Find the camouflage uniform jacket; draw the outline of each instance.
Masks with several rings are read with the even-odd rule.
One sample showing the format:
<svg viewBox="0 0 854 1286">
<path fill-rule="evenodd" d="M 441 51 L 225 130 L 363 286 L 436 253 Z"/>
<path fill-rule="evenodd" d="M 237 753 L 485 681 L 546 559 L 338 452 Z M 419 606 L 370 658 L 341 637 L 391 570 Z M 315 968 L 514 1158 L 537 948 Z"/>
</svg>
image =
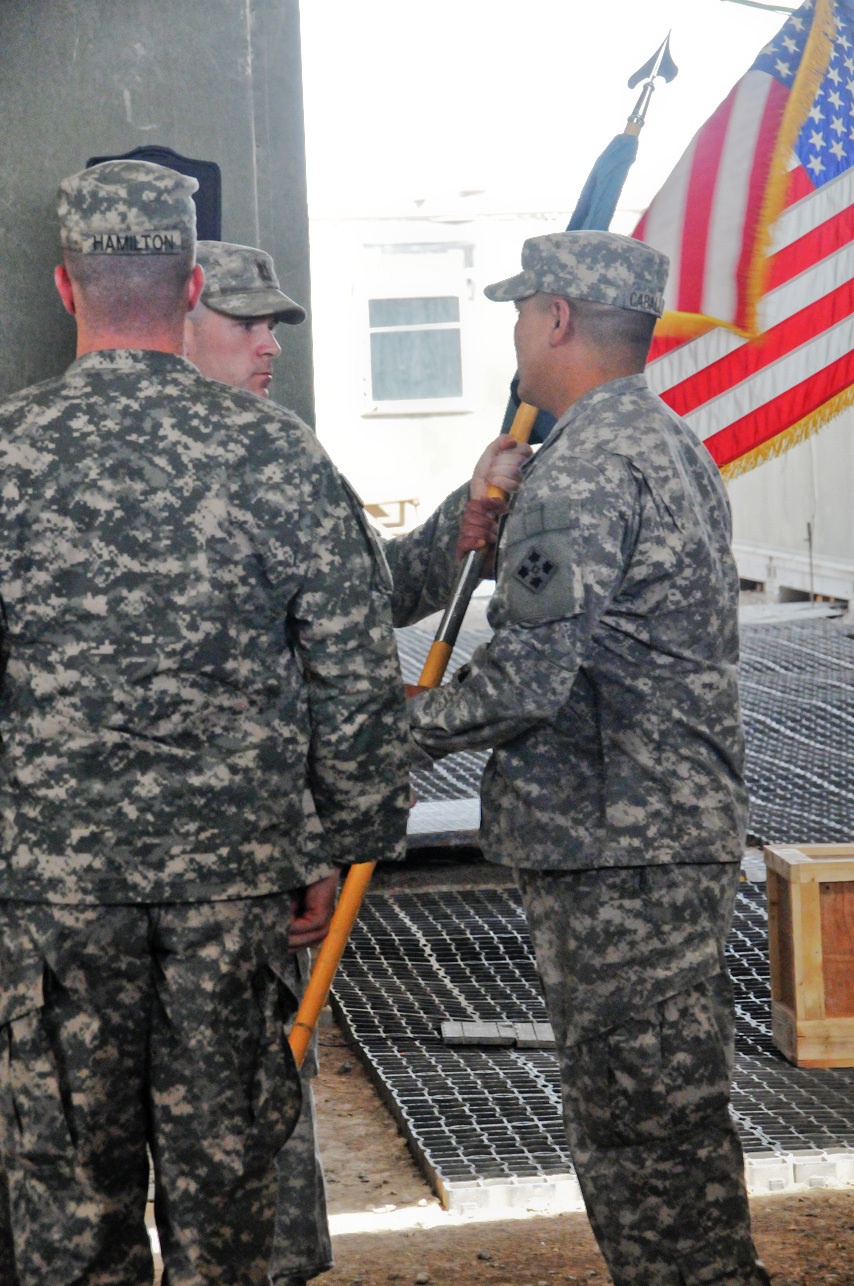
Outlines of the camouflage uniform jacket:
<svg viewBox="0 0 854 1286">
<path fill-rule="evenodd" d="M 500 536 L 497 587 L 488 614 L 496 634 L 444 688 L 416 699 L 410 714 L 415 741 L 435 757 L 459 749 L 495 747 L 483 783 L 483 847 L 493 861 L 548 870 L 741 860 L 746 799 L 742 778 L 743 744 L 737 686 L 737 574 L 730 548 L 730 514 L 725 489 L 711 458 L 686 425 L 655 397 L 640 374 L 610 382 L 587 393 L 561 418 L 527 469 Z"/>
<path fill-rule="evenodd" d="M 290 413 L 202 376 L 185 359 L 165 353 L 112 350 L 84 355 L 61 377 L 23 391 L 0 406 L 0 579 L 10 656 L 0 698 L 0 898 L 91 903 L 213 900 L 275 893 L 318 879 L 336 862 L 403 857 L 407 795 L 405 717 L 389 607 L 391 589 L 384 564 L 375 558 L 360 507 L 308 428 Z"/>
</svg>

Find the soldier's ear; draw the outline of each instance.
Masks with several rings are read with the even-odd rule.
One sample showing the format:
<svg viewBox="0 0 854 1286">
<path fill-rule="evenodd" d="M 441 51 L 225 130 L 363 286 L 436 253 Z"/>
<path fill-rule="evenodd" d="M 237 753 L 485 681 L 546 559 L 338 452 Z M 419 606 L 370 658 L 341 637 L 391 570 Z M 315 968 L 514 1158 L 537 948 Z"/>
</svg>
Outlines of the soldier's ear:
<svg viewBox="0 0 854 1286">
<path fill-rule="evenodd" d="M 74 317 L 76 314 L 76 304 L 74 296 L 74 286 L 63 263 L 55 267 L 54 276 L 55 285 L 66 311 Z"/>
<path fill-rule="evenodd" d="M 550 346 L 557 347 L 567 342 L 574 334 L 574 317 L 571 306 L 568 300 L 559 296 L 552 296 L 550 306 L 551 328 L 549 336 Z"/>
<path fill-rule="evenodd" d="M 200 265 L 196 264 L 193 269 L 188 285 L 188 306 L 187 311 L 190 312 L 195 308 L 201 294 L 204 284 L 204 272 Z"/>
</svg>

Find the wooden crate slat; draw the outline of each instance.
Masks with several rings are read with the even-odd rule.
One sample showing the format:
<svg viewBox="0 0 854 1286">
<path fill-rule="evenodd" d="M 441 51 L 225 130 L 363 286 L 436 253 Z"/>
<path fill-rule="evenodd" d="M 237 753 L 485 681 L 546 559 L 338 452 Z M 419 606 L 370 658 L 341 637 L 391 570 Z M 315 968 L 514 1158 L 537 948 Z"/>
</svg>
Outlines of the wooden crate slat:
<svg viewBox="0 0 854 1286">
<path fill-rule="evenodd" d="M 823 883 L 819 885 L 819 893 L 821 916 L 821 935 L 823 946 L 824 1001 L 826 1018 L 834 1018 L 854 1015 L 854 880 L 843 883 Z"/>
<path fill-rule="evenodd" d="M 790 885 L 795 984 L 795 1010 L 798 1015 L 811 1020 L 823 1019 L 825 1015 L 824 1006 L 824 988 L 820 906 L 818 888 L 814 883 Z"/>
</svg>

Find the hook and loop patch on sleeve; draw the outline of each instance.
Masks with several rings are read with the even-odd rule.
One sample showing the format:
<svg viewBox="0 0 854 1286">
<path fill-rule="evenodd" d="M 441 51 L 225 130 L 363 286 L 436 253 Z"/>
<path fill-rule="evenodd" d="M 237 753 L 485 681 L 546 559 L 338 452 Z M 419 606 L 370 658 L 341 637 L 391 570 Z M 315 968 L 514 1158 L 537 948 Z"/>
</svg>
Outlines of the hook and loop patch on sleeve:
<svg viewBox="0 0 854 1286">
<path fill-rule="evenodd" d="M 531 546 L 514 574 L 514 578 L 532 593 L 538 593 L 548 584 L 558 569 L 557 562 L 535 546 Z"/>
<path fill-rule="evenodd" d="M 500 571 L 497 599 L 506 606 L 510 620 L 522 624 L 532 624 L 572 617 L 580 611 L 584 592 L 581 571 L 582 562 L 577 529 L 577 516 L 572 505 L 562 497 L 555 501 L 546 501 L 512 512 L 505 527 L 503 567 Z"/>
</svg>

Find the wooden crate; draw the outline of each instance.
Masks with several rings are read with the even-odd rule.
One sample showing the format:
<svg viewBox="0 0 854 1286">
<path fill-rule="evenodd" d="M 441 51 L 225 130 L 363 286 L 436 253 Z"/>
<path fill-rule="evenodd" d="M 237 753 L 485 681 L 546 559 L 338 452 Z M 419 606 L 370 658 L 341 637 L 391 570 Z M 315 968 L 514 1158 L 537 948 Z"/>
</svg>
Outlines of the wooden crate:
<svg viewBox="0 0 854 1286">
<path fill-rule="evenodd" d="M 775 1044 L 791 1062 L 804 1067 L 854 1067 L 854 845 L 822 845 L 794 847 L 766 846 L 767 887 L 772 1008 L 772 1033 Z"/>
</svg>

